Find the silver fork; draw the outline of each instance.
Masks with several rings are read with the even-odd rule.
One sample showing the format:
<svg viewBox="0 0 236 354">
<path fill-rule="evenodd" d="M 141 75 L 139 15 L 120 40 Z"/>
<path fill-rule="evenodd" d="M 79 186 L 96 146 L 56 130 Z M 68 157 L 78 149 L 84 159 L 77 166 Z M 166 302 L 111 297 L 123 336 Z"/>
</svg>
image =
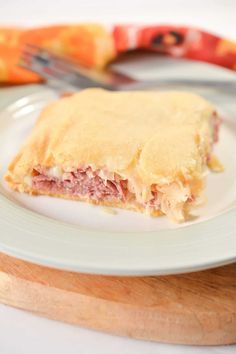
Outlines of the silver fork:
<svg viewBox="0 0 236 354">
<path fill-rule="evenodd" d="M 133 90 L 148 89 L 167 87 L 177 87 L 182 86 L 187 87 L 216 89 L 233 92 L 232 91 L 236 92 L 236 80 L 219 80 L 173 79 L 159 79 L 144 81 L 138 81 L 127 75 L 122 74 L 110 69 L 110 68 L 100 71 L 83 68 L 76 60 L 72 60 L 52 53 L 48 50 L 39 47 L 35 45 L 27 44 L 22 49 L 20 60 L 18 65 L 21 67 L 39 74 L 43 78 L 47 80 L 57 82 L 68 86 L 71 88 L 75 88 L 79 89 L 91 87 L 99 87 L 111 90 Z"/>
</svg>

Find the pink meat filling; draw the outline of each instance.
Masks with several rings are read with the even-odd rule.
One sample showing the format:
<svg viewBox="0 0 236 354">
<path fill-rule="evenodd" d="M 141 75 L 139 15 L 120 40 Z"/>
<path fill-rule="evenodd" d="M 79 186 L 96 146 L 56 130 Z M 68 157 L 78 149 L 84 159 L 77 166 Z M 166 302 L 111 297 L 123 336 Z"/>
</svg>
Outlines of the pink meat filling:
<svg viewBox="0 0 236 354">
<path fill-rule="evenodd" d="M 213 143 L 217 143 L 219 138 L 219 131 L 220 125 L 222 120 L 221 119 L 217 114 L 215 111 L 212 116 L 212 120 L 213 134 Z"/>
<path fill-rule="evenodd" d="M 35 190 L 47 192 L 54 194 L 61 194 L 73 196 L 85 196 L 95 200 L 115 200 L 113 199 L 124 201 L 127 195 L 127 180 L 122 180 L 117 177 L 113 180 L 104 180 L 98 175 L 99 171 L 93 171 L 90 167 L 83 169 L 78 169 L 72 172 L 64 173 L 62 179 L 52 177 L 47 174 L 47 170 L 43 169 L 40 167 L 34 170 L 34 175 L 32 179 L 33 187 Z"/>
</svg>

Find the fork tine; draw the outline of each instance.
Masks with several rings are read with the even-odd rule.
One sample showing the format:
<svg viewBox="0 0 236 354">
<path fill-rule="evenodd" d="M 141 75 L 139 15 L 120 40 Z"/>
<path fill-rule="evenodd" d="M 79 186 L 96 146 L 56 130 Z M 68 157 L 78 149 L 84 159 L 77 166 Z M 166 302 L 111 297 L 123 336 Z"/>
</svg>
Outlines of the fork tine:
<svg viewBox="0 0 236 354">
<path fill-rule="evenodd" d="M 104 71 L 98 71 L 81 67 L 78 60 L 69 58 L 63 56 L 57 55 L 46 49 L 33 44 L 26 44 L 22 49 L 21 61 L 20 66 L 35 72 L 45 78 L 52 78 L 57 80 L 64 81 L 72 85 L 83 88 L 90 87 L 99 87 L 111 90 L 119 90 L 122 85 L 132 84 L 136 83 L 136 80 L 118 72 L 108 70 Z"/>
<path fill-rule="evenodd" d="M 58 64 L 64 65 L 66 68 L 70 69 L 72 68 L 78 70 L 78 69 L 84 72 L 88 71 L 87 70 L 81 67 L 79 61 L 73 58 L 69 58 L 61 55 L 58 55 L 45 48 L 40 47 L 36 45 L 27 43 L 22 51 L 29 55 L 37 55 L 40 57 L 44 57 L 44 56 L 49 59 Z"/>
<path fill-rule="evenodd" d="M 80 74 L 88 74 L 88 70 L 87 70 L 83 68 L 79 65 L 78 61 L 74 60 L 61 56 L 56 55 L 46 49 L 38 47 L 38 46 L 30 44 L 26 44 L 24 48 L 22 50 L 22 57 L 25 59 L 32 60 L 36 58 L 40 60 L 40 61 L 44 61 L 45 64 L 49 64 L 54 65 L 54 70 L 59 71 L 65 72 L 67 73 L 72 70 L 77 72 Z"/>
<path fill-rule="evenodd" d="M 38 74 L 47 79 L 55 79 L 59 81 L 64 81 L 72 85 L 83 88 L 90 87 L 94 87 L 99 86 L 108 89 L 115 89 L 107 83 L 102 83 L 90 77 L 86 70 L 82 69 L 76 62 L 61 56 L 57 56 L 46 49 L 30 44 L 26 44 L 22 49 L 19 64 L 19 66 L 37 73 Z"/>
<path fill-rule="evenodd" d="M 30 65 L 32 70 L 33 66 L 32 65 L 36 63 L 40 63 L 45 66 L 50 67 L 53 72 L 58 75 L 68 74 L 70 71 L 75 70 L 75 66 L 74 66 L 64 58 L 56 58 L 58 57 L 52 55 L 49 51 L 45 50 L 33 45 L 26 45 L 22 50 L 21 54 L 21 58 L 25 66 L 26 65 Z"/>
</svg>

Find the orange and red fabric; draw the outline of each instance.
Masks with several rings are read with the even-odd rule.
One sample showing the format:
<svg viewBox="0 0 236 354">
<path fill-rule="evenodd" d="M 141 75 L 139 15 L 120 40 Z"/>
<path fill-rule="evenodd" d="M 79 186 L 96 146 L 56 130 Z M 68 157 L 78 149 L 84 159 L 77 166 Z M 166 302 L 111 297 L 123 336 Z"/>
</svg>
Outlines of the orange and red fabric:
<svg viewBox="0 0 236 354">
<path fill-rule="evenodd" d="M 116 25 L 108 27 L 98 24 L 82 24 L 78 25 L 63 25 L 40 28 L 29 29 L 13 28 L 0 28 L 0 83 L 30 83 L 37 82 L 41 80 L 39 76 L 18 66 L 21 49 L 25 44 L 34 44 L 43 48 L 49 49 L 55 53 L 67 56 L 74 59 L 78 60 L 80 64 L 89 68 L 96 68 L 100 69 L 116 58 L 121 53 L 129 50 L 140 49 L 147 49 L 171 56 L 203 61 L 208 62 L 228 68 L 236 71 L 236 43 L 207 32 L 198 29 L 180 26 L 163 25 L 157 26 Z"/>
</svg>

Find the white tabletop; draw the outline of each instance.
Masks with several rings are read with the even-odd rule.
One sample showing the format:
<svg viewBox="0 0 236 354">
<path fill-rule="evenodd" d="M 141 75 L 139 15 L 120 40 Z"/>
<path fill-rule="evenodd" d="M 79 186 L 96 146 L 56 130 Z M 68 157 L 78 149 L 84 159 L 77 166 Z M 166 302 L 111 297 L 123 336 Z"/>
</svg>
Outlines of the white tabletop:
<svg viewBox="0 0 236 354">
<path fill-rule="evenodd" d="M 0 0 L 0 25 L 10 25 L 14 24 L 35 26 L 45 24 L 63 22 L 95 21 L 108 22 L 178 23 L 202 27 L 236 40 L 236 29 L 235 22 L 236 0 L 136 0 L 99 0 L 59 0 L 55 1 L 41 0 L 37 1 L 19 0 Z M 161 353 L 170 354 L 214 354 L 236 354 L 236 346 L 208 347 L 197 347 L 170 345 L 141 341 L 113 336 L 37 317 L 35 315 L 11 308 L 0 304 L 0 354 L 40 354 L 44 353 L 71 354 L 127 354 L 155 354 Z"/>
</svg>

